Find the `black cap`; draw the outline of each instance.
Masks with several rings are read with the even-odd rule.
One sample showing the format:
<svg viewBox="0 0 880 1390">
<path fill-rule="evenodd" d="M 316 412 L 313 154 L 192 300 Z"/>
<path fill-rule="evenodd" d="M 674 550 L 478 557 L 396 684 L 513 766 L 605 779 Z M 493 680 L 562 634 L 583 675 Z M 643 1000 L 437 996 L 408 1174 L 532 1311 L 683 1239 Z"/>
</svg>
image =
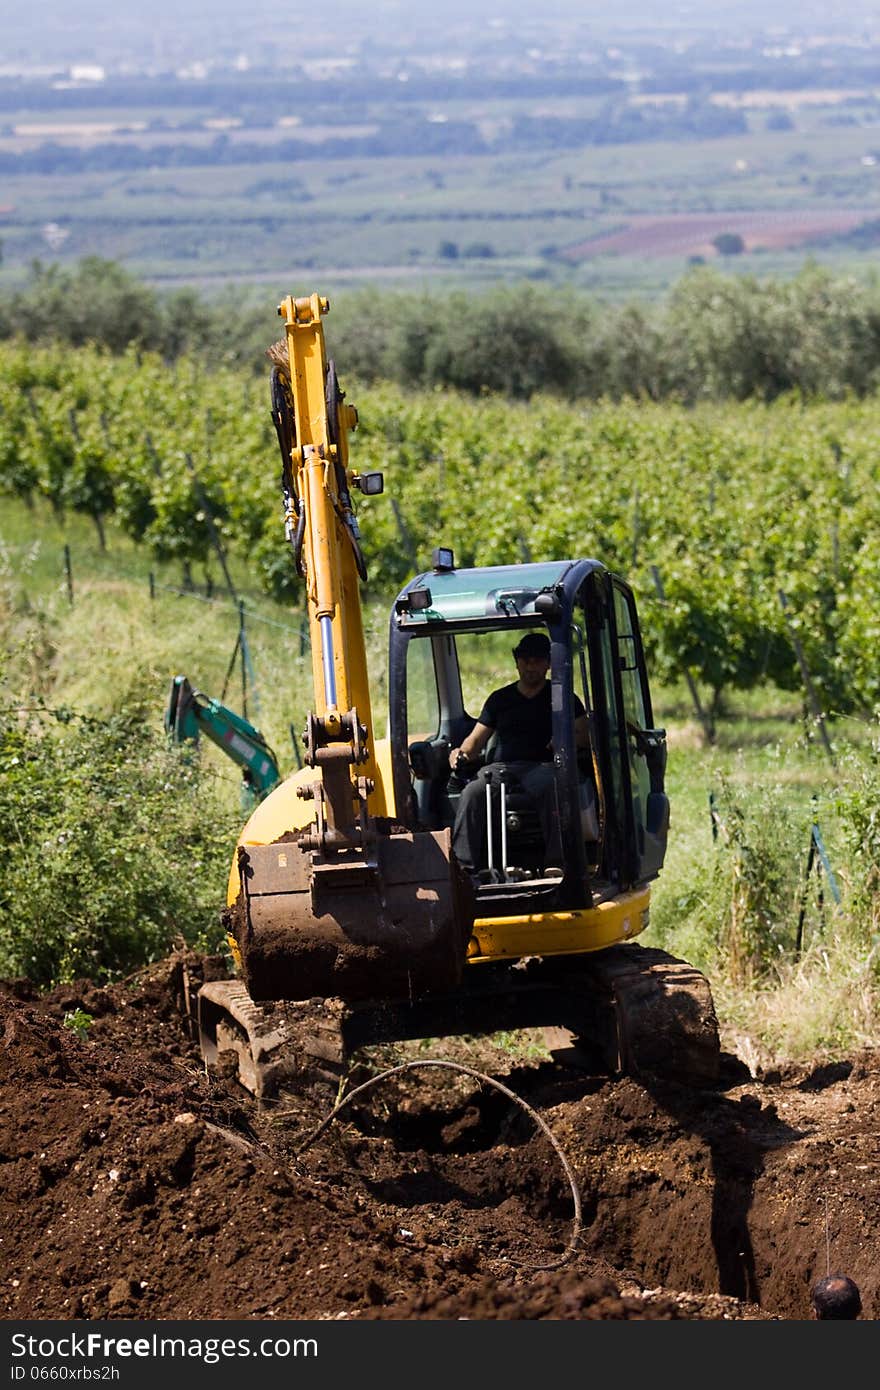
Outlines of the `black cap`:
<svg viewBox="0 0 880 1390">
<path fill-rule="evenodd" d="M 549 638 L 545 633 L 534 631 L 525 634 L 512 652 L 515 657 L 524 656 L 540 657 L 550 661 L 551 647 Z"/>
</svg>

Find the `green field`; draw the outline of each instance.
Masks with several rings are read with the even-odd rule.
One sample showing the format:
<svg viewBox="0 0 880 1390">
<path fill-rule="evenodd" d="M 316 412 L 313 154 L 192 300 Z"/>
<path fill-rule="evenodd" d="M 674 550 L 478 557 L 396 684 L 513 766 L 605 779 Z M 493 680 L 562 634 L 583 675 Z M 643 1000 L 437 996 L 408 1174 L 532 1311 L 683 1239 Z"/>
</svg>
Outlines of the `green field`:
<svg viewBox="0 0 880 1390">
<path fill-rule="evenodd" d="M 660 293 L 687 268 L 689 254 L 663 255 L 651 250 L 566 261 L 566 248 L 627 226 L 631 218 L 674 214 L 786 212 L 792 219 L 791 247 L 751 249 L 727 262 L 740 273 L 791 274 L 811 255 L 829 266 L 867 272 L 872 253 L 832 244 L 810 247 L 795 230 L 798 213 L 853 209 L 866 220 L 880 210 L 880 183 L 872 152 L 878 144 L 875 106 L 847 105 L 844 125 L 837 105 L 795 107 L 789 131 L 767 129 L 770 107 L 749 112 L 747 132 L 719 138 L 535 149 L 474 155 L 446 152 L 390 157 L 321 157 L 322 138 L 344 128 L 323 124 L 320 108 L 292 132 L 312 138 L 317 157 L 276 162 L 234 161 L 237 146 L 267 147 L 292 131 L 273 127 L 228 130 L 228 162 L 210 165 L 4 176 L 0 228 L 4 251 L 0 286 L 18 283 L 34 256 L 68 263 L 90 254 L 116 260 L 160 285 L 194 284 L 220 292 L 231 283 L 292 283 L 317 274 L 325 287 L 378 283 L 420 288 L 453 283 L 472 286 L 530 278 L 589 290 L 601 298 Z M 442 106 L 443 120 L 466 117 L 491 129 L 517 115 L 534 115 L 536 101 L 476 102 L 458 98 Z M 197 108 L 186 112 L 186 127 L 114 137 L 123 145 L 171 142 L 205 148 L 218 134 L 201 126 L 209 111 Z M 142 121 L 148 113 L 142 108 L 76 111 L 68 121 Z M 562 101 L 542 105 L 556 114 L 594 115 L 596 100 Z M 59 116 L 18 110 L 7 119 L 6 131 Z M 23 141 L 10 133 L 0 137 L 0 153 L 20 151 Z M 181 120 L 180 112 L 153 110 L 153 121 Z M 404 126 L 414 113 L 399 111 Z"/>
</svg>

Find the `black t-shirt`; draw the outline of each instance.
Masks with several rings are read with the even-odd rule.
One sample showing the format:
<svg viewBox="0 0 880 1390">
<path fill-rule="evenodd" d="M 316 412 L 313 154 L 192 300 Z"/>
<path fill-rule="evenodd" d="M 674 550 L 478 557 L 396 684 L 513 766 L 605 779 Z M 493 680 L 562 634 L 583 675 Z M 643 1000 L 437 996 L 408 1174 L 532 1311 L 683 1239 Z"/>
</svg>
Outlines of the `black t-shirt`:
<svg viewBox="0 0 880 1390">
<path fill-rule="evenodd" d="M 545 681 L 543 688 L 532 698 L 521 695 L 516 682 L 492 692 L 487 698 L 478 720 L 498 734 L 498 746 L 494 752 L 494 761 L 501 762 L 527 761 L 532 762 L 551 761 L 553 756 L 548 746 L 552 736 L 551 682 Z M 575 694 L 574 701 L 576 718 L 586 713 L 583 704 Z"/>
</svg>

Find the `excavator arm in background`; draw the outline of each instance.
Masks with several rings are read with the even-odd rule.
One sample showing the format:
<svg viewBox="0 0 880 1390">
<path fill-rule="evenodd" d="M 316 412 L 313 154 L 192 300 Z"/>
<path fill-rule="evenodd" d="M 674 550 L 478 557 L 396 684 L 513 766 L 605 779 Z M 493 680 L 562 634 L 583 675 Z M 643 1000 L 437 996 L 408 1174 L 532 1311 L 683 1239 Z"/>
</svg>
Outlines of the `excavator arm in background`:
<svg viewBox="0 0 880 1390">
<path fill-rule="evenodd" d="M 195 689 L 185 675 L 177 675 L 172 679 L 164 716 L 165 732 L 177 743 L 198 742 L 201 733 L 226 753 L 242 770 L 242 809 L 250 810 L 273 790 L 281 780 L 277 758 L 260 731 L 248 721 L 220 702 Z"/>
</svg>

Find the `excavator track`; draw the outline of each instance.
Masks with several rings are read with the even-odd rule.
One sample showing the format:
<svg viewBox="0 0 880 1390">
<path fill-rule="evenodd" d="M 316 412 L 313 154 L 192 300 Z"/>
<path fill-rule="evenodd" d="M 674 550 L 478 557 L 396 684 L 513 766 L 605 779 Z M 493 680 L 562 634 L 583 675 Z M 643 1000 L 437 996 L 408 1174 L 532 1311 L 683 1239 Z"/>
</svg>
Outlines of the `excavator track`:
<svg viewBox="0 0 880 1390">
<path fill-rule="evenodd" d="M 712 1085 L 719 1075 L 720 1050 L 717 1021 L 708 982 L 697 969 L 662 951 L 629 943 L 586 956 L 529 960 L 513 967 L 471 967 L 458 990 L 414 997 L 404 1002 L 363 1001 L 349 1005 L 338 998 L 255 1004 L 240 979 L 203 985 L 198 997 L 200 1046 L 207 1066 L 239 1084 L 260 1100 L 316 1087 L 337 1090 L 357 1049 L 371 1044 L 533 1027 L 566 1031 L 590 1064 L 612 1075 L 654 1076 L 696 1086 Z"/>
<path fill-rule="evenodd" d="M 338 1088 L 346 1063 L 342 1023 L 345 1006 L 337 1000 L 255 1004 L 240 979 L 206 983 L 198 993 L 198 1030 L 201 1053 L 208 1069 L 236 1082 L 258 1099 L 270 1098 L 282 1091 L 306 1089 L 315 1084 Z"/>
<path fill-rule="evenodd" d="M 691 1083 L 710 1083 L 718 1078 L 720 1055 L 718 1025 L 709 983 L 695 967 L 660 950 L 636 946 L 617 946 L 604 951 L 591 964 L 591 971 L 614 1009 L 613 1045 L 617 1052 L 613 1069 L 622 1074 L 655 1074 Z"/>
</svg>

